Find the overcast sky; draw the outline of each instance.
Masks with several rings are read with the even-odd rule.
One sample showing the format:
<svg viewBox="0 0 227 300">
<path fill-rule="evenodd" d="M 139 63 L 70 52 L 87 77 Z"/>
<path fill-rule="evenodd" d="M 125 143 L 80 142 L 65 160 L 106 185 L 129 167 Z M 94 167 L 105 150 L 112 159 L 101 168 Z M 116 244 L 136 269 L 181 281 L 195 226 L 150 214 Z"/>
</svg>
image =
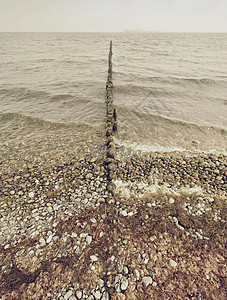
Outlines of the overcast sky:
<svg viewBox="0 0 227 300">
<path fill-rule="evenodd" d="M 204 32 L 227 32 L 227 0 L 0 0 L 0 31 L 36 31 L 77 32 L 117 32 L 127 30 L 169 31 L 187 31 L 191 32 L 195 31 Z"/>
</svg>

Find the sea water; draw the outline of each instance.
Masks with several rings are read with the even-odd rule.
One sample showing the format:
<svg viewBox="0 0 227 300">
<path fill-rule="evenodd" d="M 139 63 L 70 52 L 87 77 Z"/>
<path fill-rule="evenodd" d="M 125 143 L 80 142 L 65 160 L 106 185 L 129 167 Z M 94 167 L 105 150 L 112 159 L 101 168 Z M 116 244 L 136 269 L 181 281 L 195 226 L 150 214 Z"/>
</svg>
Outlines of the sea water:
<svg viewBox="0 0 227 300">
<path fill-rule="evenodd" d="M 46 143 L 64 149 L 64 145 L 83 147 L 89 150 L 89 145 L 105 144 L 105 125 L 106 111 L 105 85 L 107 77 L 109 40 L 113 40 L 113 63 L 114 105 L 117 109 L 118 129 L 116 143 L 138 150 L 153 151 L 192 150 L 209 152 L 214 151 L 227 152 L 227 33 L 0 33 L 0 132 L 2 145 L 11 145 L 12 152 L 16 144 L 18 152 L 23 145 L 29 145 L 30 149 Z"/>
</svg>

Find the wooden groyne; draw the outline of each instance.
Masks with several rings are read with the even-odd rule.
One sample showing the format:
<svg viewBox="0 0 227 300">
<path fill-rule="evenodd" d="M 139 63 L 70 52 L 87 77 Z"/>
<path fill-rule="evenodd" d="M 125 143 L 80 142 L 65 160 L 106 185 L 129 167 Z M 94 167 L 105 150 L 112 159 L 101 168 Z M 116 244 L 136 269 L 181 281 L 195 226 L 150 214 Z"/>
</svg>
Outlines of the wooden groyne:
<svg viewBox="0 0 227 300">
<path fill-rule="evenodd" d="M 105 162 L 106 166 L 107 178 L 108 182 L 107 185 L 107 189 L 109 192 L 109 196 L 107 200 L 108 204 L 114 204 L 115 202 L 114 198 L 115 196 L 115 191 L 116 187 L 114 181 L 116 178 L 116 173 L 115 150 L 115 146 L 113 136 L 114 134 L 117 130 L 117 114 L 116 110 L 113 106 L 113 92 L 112 69 L 112 42 L 111 40 L 110 45 L 108 61 L 109 66 L 108 69 L 108 76 L 106 86 L 106 105 L 107 109 L 106 112 L 107 116 L 106 121 L 106 138 L 107 156 Z"/>
</svg>

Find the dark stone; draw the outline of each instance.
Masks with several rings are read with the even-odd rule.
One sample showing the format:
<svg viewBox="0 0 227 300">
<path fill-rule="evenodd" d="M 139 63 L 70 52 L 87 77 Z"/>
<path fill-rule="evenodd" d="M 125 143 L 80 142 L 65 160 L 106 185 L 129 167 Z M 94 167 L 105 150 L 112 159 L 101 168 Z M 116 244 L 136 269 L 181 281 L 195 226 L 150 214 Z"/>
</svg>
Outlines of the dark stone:
<svg viewBox="0 0 227 300">
<path fill-rule="evenodd" d="M 115 154 L 115 151 L 113 147 L 112 147 L 108 149 L 107 152 L 107 157 L 114 158 Z"/>
</svg>

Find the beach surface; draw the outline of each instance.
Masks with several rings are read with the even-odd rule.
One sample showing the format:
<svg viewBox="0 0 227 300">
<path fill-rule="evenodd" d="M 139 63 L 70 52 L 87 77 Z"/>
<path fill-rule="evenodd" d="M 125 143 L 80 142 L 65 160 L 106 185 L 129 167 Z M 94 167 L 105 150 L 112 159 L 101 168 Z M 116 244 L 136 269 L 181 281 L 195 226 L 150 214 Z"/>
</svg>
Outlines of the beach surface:
<svg viewBox="0 0 227 300">
<path fill-rule="evenodd" d="M 115 205 L 105 204 L 109 194 L 106 189 L 105 158 L 102 154 L 93 152 L 80 157 L 75 156 L 61 164 L 52 164 L 51 168 L 35 165 L 31 157 L 27 166 L 13 165 L 15 173 L 3 174 L 1 198 L 1 237 L 0 258 L 1 262 L 0 281 L 1 299 L 225 299 L 226 283 L 226 201 L 227 168 L 225 155 L 210 155 L 175 152 L 169 153 L 139 153 L 121 146 L 116 149 L 117 171 Z"/>
</svg>

